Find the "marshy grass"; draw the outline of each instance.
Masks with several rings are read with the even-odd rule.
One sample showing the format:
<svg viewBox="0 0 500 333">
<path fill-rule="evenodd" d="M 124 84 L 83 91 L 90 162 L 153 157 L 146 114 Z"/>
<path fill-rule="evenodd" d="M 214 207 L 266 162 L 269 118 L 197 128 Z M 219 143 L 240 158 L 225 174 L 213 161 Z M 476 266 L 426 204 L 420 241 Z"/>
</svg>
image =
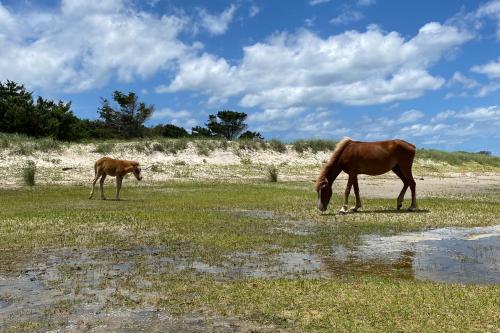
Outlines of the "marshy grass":
<svg viewBox="0 0 500 333">
<path fill-rule="evenodd" d="M 213 267 L 233 267 L 239 264 L 231 259 L 235 255 L 255 255 L 257 267 L 273 264 L 276 253 L 304 251 L 322 257 L 331 256 L 332 246 L 341 245 L 347 248 L 357 245 L 364 234 L 392 235 L 402 232 L 449 226 L 464 227 L 498 225 L 500 193 L 457 196 L 428 197 L 419 199 L 420 213 L 394 213 L 395 199 L 363 198 L 365 213 L 337 215 L 332 212 L 343 204 L 342 189 L 336 187 L 329 212 L 320 215 L 315 208 L 316 195 L 312 192 L 310 182 L 280 182 L 273 184 L 261 180 L 244 182 L 198 182 L 174 181 L 154 186 L 136 186 L 129 182 L 122 189 L 122 201 L 88 201 L 88 186 L 37 186 L 32 189 L 0 189 L 0 248 L 8 249 L 0 259 L 0 274 L 23 275 L 27 267 L 36 274 L 37 267 L 46 267 L 46 259 L 59 252 L 65 266 L 62 285 L 52 282 L 51 293 L 67 295 L 67 284 L 75 290 L 85 290 L 81 276 L 93 274 L 92 265 L 101 263 L 108 268 L 126 258 L 131 262 L 128 272 L 113 271 L 112 275 L 103 270 L 94 278 L 96 295 L 78 294 L 78 303 L 60 304 L 46 300 L 44 316 L 33 315 L 13 328 L 35 327 L 39 330 L 63 330 L 67 325 L 67 315 L 79 316 L 81 308 L 96 302 L 96 296 L 105 298 L 107 312 L 137 310 L 153 307 L 177 320 L 201 315 L 225 323 L 237 318 L 244 325 L 252 323 L 258 331 L 325 332 L 340 331 L 400 331 L 411 332 L 434 331 L 494 331 L 498 323 L 498 303 L 499 285 L 484 286 L 436 283 L 381 273 L 376 270 L 356 271 L 333 270 L 327 278 L 310 278 L 278 271 L 279 277 L 266 278 L 219 274 L 208 271 Z M 78 267 L 66 260 L 67 253 L 83 253 L 94 248 L 91 265 Z M 173 263 L 162 271 L 155 265 L 163 260 Z M 198 263 L 207 271 L 198 271 L 192 263 Z M 322 262 L 321 269 L 329 269 L 329 260 Z M 24 315 L 36 306 L 18 310 Z M 176 266 L 179 260 L 188 262 L 184 267 Z M 115 188 L 105 186 L 105 191 L 111 194 Z M 103 322 L 89 324 L 100 328 Z M 107 293 L 110 287 L 120 292 Z"/>
<path fill-rule="evenodd" d="M 22 178 L 25 185 L 30 186 L 34 186 L 35 184 L 36 165 L 34 161 L 28 160 L 25 164 L 22 169 Z"/>
</svg>

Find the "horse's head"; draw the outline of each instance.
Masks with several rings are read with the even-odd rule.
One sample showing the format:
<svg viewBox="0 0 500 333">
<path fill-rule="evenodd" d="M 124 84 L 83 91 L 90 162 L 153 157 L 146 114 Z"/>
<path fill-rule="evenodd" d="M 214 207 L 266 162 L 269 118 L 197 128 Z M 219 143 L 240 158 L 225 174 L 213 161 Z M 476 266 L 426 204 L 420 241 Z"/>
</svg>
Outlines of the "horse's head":
<svg viewBox="0 0 500 333">
<path fill-rule="evenodd" d="M 323 212 L 324 211 L 326 211 L 328 205 L 332 195 L 332 184 L 329 184 L 328 180 L 325 178 L 322 180 L 318 180 L 316 184 L 316 189 L 318 197 L 317 204 L 318 209 Z"/>
<path fill-rule="evenodd" d="M 132 165 L 132 171 L 136 179 L 140 181 L 142 180 L 141 171 L 141 169 L 138 162 L 133 162 Z"/>
</svg>

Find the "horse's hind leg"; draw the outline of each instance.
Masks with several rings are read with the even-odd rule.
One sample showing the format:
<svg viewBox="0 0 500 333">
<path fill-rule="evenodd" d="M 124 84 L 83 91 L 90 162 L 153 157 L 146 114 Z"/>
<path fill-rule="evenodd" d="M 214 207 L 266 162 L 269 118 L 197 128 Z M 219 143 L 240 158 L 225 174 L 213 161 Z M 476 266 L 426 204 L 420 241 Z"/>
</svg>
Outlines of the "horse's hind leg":
<svg viewBox="0 0 500 333">
<path fill-rule="evenodd" d="M 123 177 L 118 175 L 116 178 L 116 200 L 120 200 L 120 192 L 122 184 Z"/>
<path fill-rule="evenodd" d="M 403 174 L 399 165 L 396 165 L 392 170 L 402 181 L 404 185 L 397 199 L 397 210 L 399 210 L 401 209 L 405 194 L 407 189 L 409 185 L 409 182 L 408 182 Z"/>
<path fill-rule="evenodd" d="M 107 175 L 104 173 L 103 173 L 101 178 L 100 181 L 100 188 L 101 200 L 106 200 L 105 196 L 104 195 L 103 187 L 104 183 L 105 180 Z"/>
<path fill-rule="evenodd" d="M 344 204 L 342 208 L 341 208 L 339 212 L 342 213 L 347 213 L 348 211 L 348 202 L 350 191 L 354 181 L 354 177 L 356 176 L 350 175 L 349 176 L 346 189 L 345 192 Z"/>
<path fill-rule="evenodd" d="M 356 212 L 358 209 L 362 207 L 361 201 L 360 197 L 359 192 L 358 180 L 357 175 L 354 175 L 353 183 L 354 193 L 355 191 L 356 204 L 354 208 L 352 208 L 352 211 Z"/>
<path fill-rule="evenodd" d="M 97 181 L 101 175 L 100 171 L 98 172 L 96 172 L 95 176 L 92 182 L 92 189 L 90 193 L 89 198 L 90 199 L 92 198 L 94 193 L 95 185 Z"/>
<path fill-rule="evenodd" d="M 411 163 L 410 166 L 406 167 L 401 167 L 401 171 L 403 175 L 406 179 L 409 185 L 411 191 L 412 199 L 411 206 L 407 209 L 411 211 L 412 211 L 416 210 L 417 206 L 416 199 L 416 183 L 413 178 L 411 168 Z"/>
</svg>

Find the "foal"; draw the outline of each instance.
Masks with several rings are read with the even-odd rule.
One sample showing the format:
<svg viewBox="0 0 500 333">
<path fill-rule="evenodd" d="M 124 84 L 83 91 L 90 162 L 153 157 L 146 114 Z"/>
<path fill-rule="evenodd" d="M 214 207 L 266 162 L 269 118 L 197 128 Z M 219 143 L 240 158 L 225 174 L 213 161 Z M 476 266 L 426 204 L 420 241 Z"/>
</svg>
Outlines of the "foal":
<svg viewBox="0 0 500 333">
<path fill-rule="evenodd" d="M 360 200 L 357 174 L 380 175 L 392 170 L 402 181 L 404 186 L 397 199 L 397 210 L 401 208 L 405 193 L 410 186 L 412 198 L 411 205 L 408 210 L 412 211 L 416 209 L 416 184 L 412 175 L 412 166 L 415 153 L 415 146 L 403 140 L 393 140 L 374 142 L 365 142 L 353 141 L 349 138 L 343 138 L 337 145 L 330 159 L 321 172 L 316 182 L 316 189 L 318 196 L 318 200 L 317 205 L 319 210 L 325 211 L 332 195 L 332 185 L 337 176 L 343 171 L 349 175 L 345 195 L 344 204 L 340 211 L 342 214 L 348 212 L 348 198 L 350 193 L 351 187 L 354 187 L 356 200 L 356 204 L 352 211 L 356 211 L 362 206 Z"/>
<path fill-rule="evenodd" d="M 102 200 L 106 200 L 105 196 L 104 198 L 103 186 L 106 176 L 116 176 L 116 200 L 120 200 L 119 196 L 123 179 L 126 174 L 132 172 L 137 180 L 142 180 L 141 169 L 138 162 L 134 161 L 122 160 L 118 160 L 108 157 L 103 157 L 96 162 L 94 167 L 95 171 L 95 176 L 92 185 L 92 190 L 90 194 L 89 199 L 91 199 L 93 195 L 96 182 L 100 177 L 100 191 Z"/>
</svg>

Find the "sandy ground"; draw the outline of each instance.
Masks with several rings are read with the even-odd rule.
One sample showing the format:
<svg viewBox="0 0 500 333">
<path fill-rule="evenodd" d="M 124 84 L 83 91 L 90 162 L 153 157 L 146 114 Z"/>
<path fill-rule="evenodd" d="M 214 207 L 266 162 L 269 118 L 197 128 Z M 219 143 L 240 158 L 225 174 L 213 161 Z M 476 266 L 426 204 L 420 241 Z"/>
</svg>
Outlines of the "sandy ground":
<svg viewBox="0 0 500 333">
<path fill-rule="evenodd" d="M 206 156 L 199 153 L 194 143 L 189 143 L 188 148 L 175 154 L 163 152 L 139 152 L 129 143 L 117 144 L 109 156 L 121 159 L 131 159 L 139 161 L 143 168 L 144 181 L 139 186 L 143 186 L 164 181 L 179 180 L 187 181 L 192 180 L 234 181 L 257 180 L 265 180 L 270 166 L 275 166 L 279 169 L 279 181 L 309 181 L 315 179 L 322 166 L 329 158 L 330 152 L 308 152 L 300 154 L 289 147 L 285 153 L 279 153 L 270 149 L 253 151 L 237 148 L 235 144 L 229 146 L 226 150 L 220 149 L 213 150 Z M 0 149 L 0 188 L 10 188 L 23 186 L 21 171 L 27 160 L 35 161 L 37 168 L 36 183 L 40 185 L 55 184 L 89 185 L 94 175 L 93 163 L 104 154 L 95 153 L 96 146 L 92 144 L 75 144 L 56 151 L 46 152 L 37 151 L 28 156 L 14 154 L 8 149 Z M 416 160 L 414 164 L 414 176 L 417 182 L 417 192 L 420 197 L 438 195 L 447 193 L 458 194 L 468 194 L 500 191 L 500 172 L 459 172 L 456 167 L 448 166 L 428 160 Z M 391 173 L 376 177 L 360 176 L 360 191 L 362 196 L 375 197 L 395 197 L 402 188 L 401 181 Z M 346 175 L 342 174 L 334 185 L 336 191 L 343 191 L 346 184 Z M 136 181 L 129 177 L 124 186 L 135 185 Z M 108 177 L 107 184 L 111 184 L 114 180 Z M 433 172 L 438 169 L 446 172 Z"/>
</svg>

